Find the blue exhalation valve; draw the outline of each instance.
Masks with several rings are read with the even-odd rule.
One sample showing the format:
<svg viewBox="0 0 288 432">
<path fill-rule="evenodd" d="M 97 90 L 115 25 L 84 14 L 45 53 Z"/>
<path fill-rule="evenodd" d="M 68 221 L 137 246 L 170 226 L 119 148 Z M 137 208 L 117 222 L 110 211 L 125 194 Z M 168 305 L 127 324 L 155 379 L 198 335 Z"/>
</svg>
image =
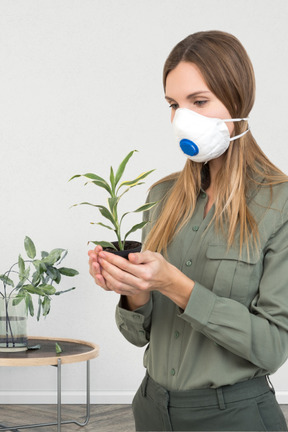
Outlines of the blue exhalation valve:
<svg viewBox="0 0 288 432">
<path fill-rule="evenodd" d="M 188 139 L 182 139 L 180 142 L 180 146 L 182 150 L 186 155 L 190 156 L 194 156 L 198 154 L 199 153 L 199 149 L 197 145 L 192 141 Z"/>
</svg>

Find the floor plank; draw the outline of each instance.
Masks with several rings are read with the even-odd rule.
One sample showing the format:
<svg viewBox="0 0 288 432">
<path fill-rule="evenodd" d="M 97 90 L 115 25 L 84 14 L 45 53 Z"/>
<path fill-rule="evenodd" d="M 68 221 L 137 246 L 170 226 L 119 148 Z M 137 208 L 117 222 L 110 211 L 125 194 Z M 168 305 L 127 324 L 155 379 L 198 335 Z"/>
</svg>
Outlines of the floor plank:
<svg viewBox="0 0 288 432">
<path fill-rule="evenodd" d="M 134 422 L 132 412 L 131 405 L 91 405 L 91 414 L 89 424 L 83 428 L 74 424 L 64 425 L 61 428 L 62 432 L 75 432 L 79 431 L 86 432 L 115 432 L 135 432 Z M 55 405 L 2 405 L 0 408 L 0 425 L 4 424 L 10 426 L 23 424 L 56 422 L 57 411 Z M 83 405 L 73 405 L 62 405 L 62 420 L 67 420 L 75 419 L 81 422 L 85 419 L 86 413 L 86 407 Z M 57 426 L 47 426 L 31 429 L 22 429 L 25 430 L 32 430 L 36 432 L 52 432 L 57 430 Z M 288 405 L 282 405 L 281 407 L 288 424 Z"/>
<path fill-rule="evenodd" d="M 131 405 L 91 405 L 91 415 L 88 425 L 83 428 L 75 424 L 62 425 L 61 432 L 75 432 L 79 431 L 86 432 L 114 432 L 115 429 L 118 432 L 135 432 L 134 422 L 132 412 Z M 43 423 L 55 422 L 57 417 L 57 409 L 55 405 L 2 405 L 0 408 L 0 425 L 10 426 Z M 78 421 L 83 422 L 86 416 L 86 407 L 83 405 L 73 405 L 62 405 L 62 420 L 69 420 L 74 419 Z M 44 426 L 31 429 L 36 432 L 52 432 L 57 430 L 57 426 Z M 27 431 L 30 429 L 22 429 Z"/>
</svg>

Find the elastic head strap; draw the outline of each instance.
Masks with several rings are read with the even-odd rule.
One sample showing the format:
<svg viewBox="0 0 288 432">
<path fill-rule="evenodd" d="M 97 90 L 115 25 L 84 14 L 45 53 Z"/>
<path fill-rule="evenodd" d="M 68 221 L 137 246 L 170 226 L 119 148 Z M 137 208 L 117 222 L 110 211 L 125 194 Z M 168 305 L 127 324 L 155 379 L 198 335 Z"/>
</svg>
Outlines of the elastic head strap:
<svg viewBox="0 0 288 432">
<path fill-rule="evenodd" d="M 245 135 L 250 129 L 250 128 L 248 125 L 248 129 L 242 133 L 236 136 L 230 138 L 230 141 L 233 141 Z"/>
<path fill-rule="evenodd" d="M 238 118 L 234 119 L 223 119 L 224 122 L 233 122 L 237 121 L 235 122 L 243 121 L 247 121 L 250 119 L 248 118 Z"/>
</svg>

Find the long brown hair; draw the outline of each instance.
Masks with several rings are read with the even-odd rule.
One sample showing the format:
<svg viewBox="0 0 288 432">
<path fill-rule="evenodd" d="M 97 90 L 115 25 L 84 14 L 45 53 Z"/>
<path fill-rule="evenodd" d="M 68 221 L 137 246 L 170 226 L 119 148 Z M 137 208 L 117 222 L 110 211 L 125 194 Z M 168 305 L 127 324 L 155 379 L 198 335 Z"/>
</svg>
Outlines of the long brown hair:
<svg viewBox="0 0 288 432">
<path fill-rule="evenodd" d="M 225 106 L 228 110 L 232 118 L 243 118 L 248 117 L 254 103 L 255 95 L 255 80 L 253 67 L 245 49 L 236 37 L 230 34 L 219 31 L 205 31 L 192 34 L 177 44 L 169 55 L 165 63 L 163 73 L 163 83 L 165 91 L 167 75 L 181 62 L 191 62 L 197 66 L 202 74 L 208 87 Z M 287 176 L 271 163 L 262 151 L 249 130 L 247 134 L 237 140 L 237 144 L 231 144 L 224 155 L 224 163 L 217 174 L 215 182 L 215 211 L 213 219 L 217 230 L 221 228 L 226 235 L 228 248 L 234 243 L 236 232 L 239 226 L 239 235 L 240 253 L 244 244 L 249 252 L 249 244 L 252 237 L 252 244 L 257 247 L 258 235 L 258 229 L 257 224 L 247 205 L 246 194 L 252 182 L 256 183 L 260 175 L 263 183 L 267 186 L 288 181 Z M 160 252 L 166 250 L 174 235 L 179 231 L 192 215 L 195 208 L 197 197 L 203 185 L 203 176 L 207 181 L 206 165 L 194 162 L 188 159 L 182 171 L 160 180 L 161 182 L 173 179 L 174 184 L 167 197 L 161 213 L 146 239 L 145 249 Z M 247 127 L 247 122 L 234 122 L 234 129 L 235 136 L 245 131 Z"/>
</svg>

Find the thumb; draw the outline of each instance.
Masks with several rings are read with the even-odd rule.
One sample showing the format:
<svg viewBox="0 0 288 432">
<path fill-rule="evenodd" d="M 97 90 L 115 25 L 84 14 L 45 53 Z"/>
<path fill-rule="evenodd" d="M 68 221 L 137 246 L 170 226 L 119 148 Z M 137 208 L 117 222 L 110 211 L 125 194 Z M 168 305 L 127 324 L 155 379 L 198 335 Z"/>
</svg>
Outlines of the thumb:
<svg viewBox="0 0 288 432">
<path fill-rule="evenodd" d="M 129 262 L 131 262 L 133 264 L 143 264 L 148 262 L 151 261 L 151 252 L 147 251 L 143 252 L 137 253 L 130 253 L 128 256 Z"/>
</svg>

